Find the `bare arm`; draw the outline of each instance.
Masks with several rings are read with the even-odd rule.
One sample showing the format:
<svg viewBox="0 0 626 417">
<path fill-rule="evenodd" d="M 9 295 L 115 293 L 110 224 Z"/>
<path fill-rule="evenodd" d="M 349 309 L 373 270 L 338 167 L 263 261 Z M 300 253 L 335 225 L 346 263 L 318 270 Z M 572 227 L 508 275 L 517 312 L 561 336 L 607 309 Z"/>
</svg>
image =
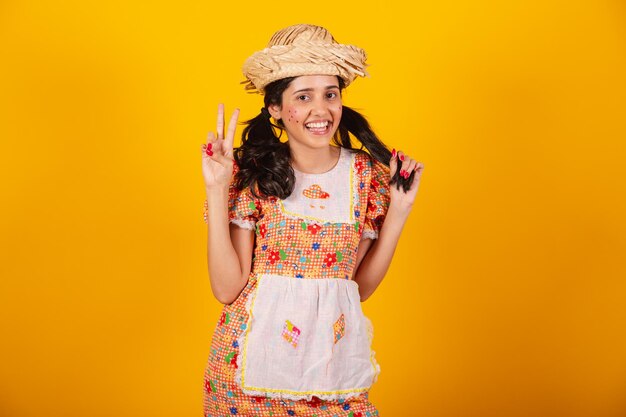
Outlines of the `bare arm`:
<svg viewBox="0 0 626 417">
<path fill-rule="evenodd" d="M 228 206 L 229 198 L 229 187 L 232 180 L 234 164 L 233 159 L 233 143 L 239 110 L 235 110 L 229 124 L 227 133 L 224 138 L 224 107 L 222 103 L 218 106 L 217 127 L 217 137 L 209 131 L 208 143 L 201 145 L 202 155 L 202 166 L 207 198 L 207 222 L 208 226 L 207 253 L 208 269 L 212 292 L 221 303 L 230 304 L 235 300 L 247 283 L 248 275 L 250 271 L 254 241 L 254 231 L 245 229 L 229 224 Z"/>
<path fill-rule="evenodd" d="M 390 177 L 393 177 L 398 167 L 397 159 L 399 158 L 404 162 L 400 175 L 405 171 L 406 179 L 414 170 L 416 174 L 410 187 L 406 192 L 398 190 L 395 186 L 390 187 L 390 204 L 377 239 L 363 239 L 359 244 L 353 278 L 359 286 L 359 293 L 362 302 L 370 297 L 382 281 L 390 265 L 401 234 L 412 208 L 419 185 L 423 168 L 423 164 L 407 157 L 400 151 L 397 156 L 394 150 L 390 163 Z"/>
<path fill-rule="evenodd" d="M 404 225 L 408 216 L 408 212 L 399 211 L 390 205 L 386 219 L 380 231 L 377 240 L 365 239 L 361 240 L 357 252 L 357 261 L 353 278 L 359 286 L 359 293 L 362 302 L 370 297 L 382 281 L 390 265 Z"/>
<path fill-rule="evenodd" d="M 237 298 L 247 283 L 251 267 L 255 235 L 253 230 L 245 229 L 233 224 L 229 224 L 228 217 L 228 189 L 224 191 L 214 190 L 207 190 L 208 215 L 207 259 L 209 276 L 212 291 L 217 300 L 224 304 L 230 304 Z"/>
</svg>

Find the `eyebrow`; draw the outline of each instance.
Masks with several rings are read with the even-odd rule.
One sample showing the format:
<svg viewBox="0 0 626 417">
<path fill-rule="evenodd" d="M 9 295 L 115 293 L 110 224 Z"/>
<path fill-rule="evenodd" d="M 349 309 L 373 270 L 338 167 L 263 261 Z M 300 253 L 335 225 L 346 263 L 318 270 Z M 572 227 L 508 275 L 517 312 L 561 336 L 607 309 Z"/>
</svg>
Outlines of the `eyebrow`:
<svg viewBox="0 0 626 417">
<path fill-rule="evenodd" d="M 302 92 L 314 91 L 314 88 L 304 88 L 306 89 L 301 89 L 294 92 L 293 94 L 294 94 Z M 326 90 L 327 90 L 335 88 L 335 89 L 339 89 L 339 86 L 335 85 L 328 85 L 327 87 L 326 85 Z"/>
</svg>

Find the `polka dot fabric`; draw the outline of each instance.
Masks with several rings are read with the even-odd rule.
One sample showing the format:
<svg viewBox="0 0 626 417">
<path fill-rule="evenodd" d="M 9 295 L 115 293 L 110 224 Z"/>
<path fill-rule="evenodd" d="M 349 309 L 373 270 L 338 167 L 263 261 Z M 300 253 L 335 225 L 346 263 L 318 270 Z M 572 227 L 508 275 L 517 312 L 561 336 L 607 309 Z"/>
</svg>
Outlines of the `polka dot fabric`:
<svg viewBox="0 0 626 417">
<path fill-rule="evenodd" d="M 354 203 L 351 207 L 354 212 L 354 223 L 315 223 L 285 215 L 283 206 L 277 198 L 254 199 L 249 190 L 238 190 L 231 185 L 229 199 L 229 220 L 241 227 L 254 229 L 255 243 L 252 270 L 247 284 L 236 300 L 230 305 L 224 305 L 213 335 L 203 384 L 204 417 L 217 417 L 238 415 L 247 416 L 287 416 L 370 417 L 379 415 L 377 409 L 369 401 L 367 392 L 348 400 L 325 401 L 315 397 L 310 401 L 304 400 L 295 401 L 253 396 L 243 393 L 235 381 L 239 348 L 237 340 L 246 327 L 248 317 L 245 306 L 247 300 L 254 292 L 259 274 L 278 274 L 300 279 L 352 279 L 358 243 L 363 238 L 376 238 L 388 209 L 389 201 L 389 168 L 371 158 L 367 153 L 360 151 L 348 151 L 351 159 L 351 172 L 354 187 L 348 191 L 355 194 Z"/>
</svg>

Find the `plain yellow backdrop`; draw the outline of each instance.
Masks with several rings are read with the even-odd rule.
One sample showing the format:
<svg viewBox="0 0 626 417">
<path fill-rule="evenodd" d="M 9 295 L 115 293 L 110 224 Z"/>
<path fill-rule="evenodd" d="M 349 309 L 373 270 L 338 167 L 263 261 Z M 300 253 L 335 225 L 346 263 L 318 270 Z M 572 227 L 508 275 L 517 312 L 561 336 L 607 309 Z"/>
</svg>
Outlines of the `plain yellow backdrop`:
<svg viewBox="0 0 626 417">
<path fill-rule="evenodd" d="M 386 279 L 363 307 L 375 326 L 374 347 L 382 372 L 370 395 L 383 416 L 468 417 L 616 417 L 626 415 L 626 164 L 626 6 L 623 1 L 448 1 L 438 2 L 344 1 L 340 2 L 200 1 L 153 2 L 23 1 L 5 0 L 0 3 L 0 190 L 2 195 L 0 281 L 0 413 L 1 417 L 201 416 L 202 375 L 221 305 L 211 295 L 206 264 L 206 228 L 202 219 L 203 185 L 200 166 L 200 145 L 214 126 L 217 104 L 224 101 L 228 114 L 238 105 L 244 120 L 258 114 L 262 97 L 243 92 L 241 66 L 246 57 L 265 46 L 274 31 L 297 22 L 327 26 L 338 41 L 366 49 L 371 77 L 357 80 L 345 91 L 345 103 L 362 111 L 385 142 L 426 164 L 417 200 Z"/>
</svg>

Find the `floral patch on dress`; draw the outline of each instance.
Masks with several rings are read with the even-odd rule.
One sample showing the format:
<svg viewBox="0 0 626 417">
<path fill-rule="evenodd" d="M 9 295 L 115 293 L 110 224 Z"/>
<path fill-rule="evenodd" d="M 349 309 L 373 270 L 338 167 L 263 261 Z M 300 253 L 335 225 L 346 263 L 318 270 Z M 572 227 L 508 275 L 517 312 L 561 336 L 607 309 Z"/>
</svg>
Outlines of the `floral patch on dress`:
<svg viewBox="0 0 626 417">
<path fill-rule="evenodd" d="M 288 320 L 286 320 L 282 331 L 282 335 L 285 340 L 291 344 L 294 348 L 297 347 L 298 341 L 301 331 Z"/>
</svg>

